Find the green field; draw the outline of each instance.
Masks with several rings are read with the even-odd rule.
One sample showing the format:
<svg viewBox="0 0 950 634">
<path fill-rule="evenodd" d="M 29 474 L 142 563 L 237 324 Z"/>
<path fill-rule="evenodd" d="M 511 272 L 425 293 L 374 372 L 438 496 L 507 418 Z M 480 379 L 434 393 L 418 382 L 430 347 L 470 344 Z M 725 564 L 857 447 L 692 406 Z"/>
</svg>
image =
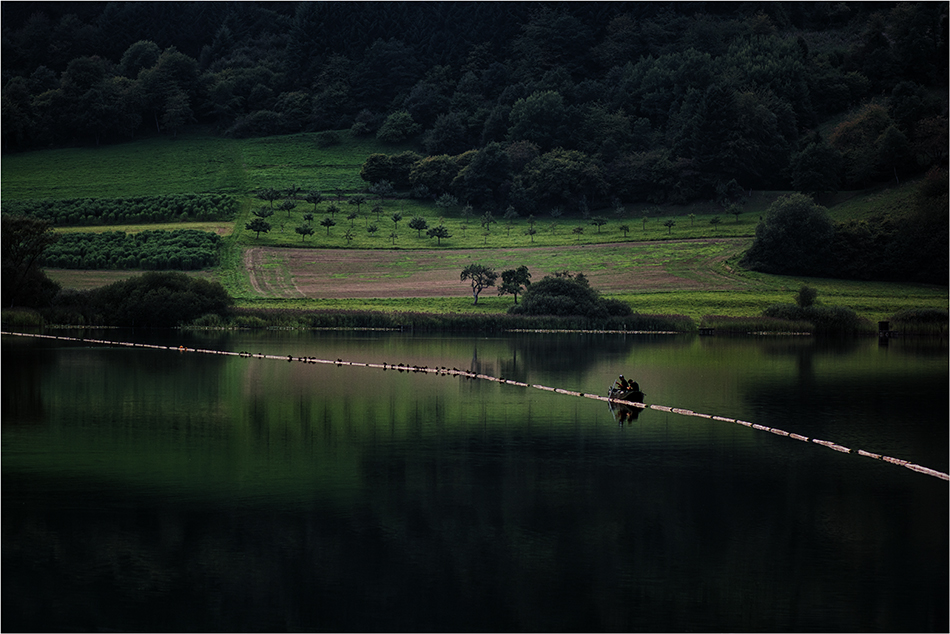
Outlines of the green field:
<svg viewBox="0 0 950 634">
<path fill-rule="evenodd" d="M 221 280 L 242 306 L 436 312 L 502 312 L 512 303 L 510 297 L 497 297 L 493 289 L 485 292 L 478 306 L 473 307 L 465 285 L 458 285 L 458 296 L 433 298 L 381 297 L 374 299 L 327 298 L 318 295 L 282 300 L 254 291 L 243 255 L 249 247 L 296 247 L 295 251 L 335 249 L 348 254 L 396 250 L 407 252 L 444 249 L 450 263 L 461 268 L 465 263 L 450 259 L 449 251 L 474 249 L 476 261 L 508 266 L 511 248 L 549 247 L 517 258 L 535 271 L 581 270 L 595 281 L 611 270 L 630 277 L 630 285 L 607 284 L 605 294 L 628 301 L 637 312 L 686 314 L 697 319 L 708 314 L 739 316 L 756 314 L 772 303 L 789 301 L 802 282 L 819 289 L 819 303 L 847 305 L 869 319 L 884 319 L 896 311 L 916 307 L 947 308 L 947 288 L 921 285 L 782 277 L 744 271 L 736 265 L 767 208 L 782 192 L 750 192 L 737 219 L 711 202 L 661 206 L 643 204 L 627 205 L 620 214 L 612 209 L 591 209 L 590 214 L 608 221 L 599 228 L 575 213 L 556 217 L 546 211 L 508 221 L 495 212 L 495 223 L 485 227 L 479 212 L 466 216 L 461 206 L 443 210 L 432 202 L 401 198 L 379 201 L 371 197 L 354 218 L 346 217 L 358 209 L 347 201 L 366 187 L 358 172 L 367 155 L 375 152 L 394 153 L 412 148 L 386 146 L 371 138 L 354 138 L 342 131 L 340 144 L 323 148 L 316 133 L 242 140 L 197 134 L 148 139 L 100 148 L 71 148 L 6 155 L 2 167 L 2 190 L 5 200 L 105 197 L 212 192 L 233 193 L 244 199 L 235 222 L 173 223 L 157 225 L 63 228 L 59 231 L 136 231 L 150 229 L 198 228 L 226 236 L 221 266 L 199 274 Z M 914 181 L 897 187 L 839 194 L 829 211 L 834 220 L 861 219 L 875 214 L 902 215 L 915 191 Z M 323 192 L 325 198 L 317 210 L 301 199 L 292 212 L 277 211 L 269 219 L 273 230 L 258 237 L 243 228 L 253 209 L 268 204 L 255 198 L 254 192 L 266 187 L 285 189 L 291 185 Z M 68 288 L 86 288 L 129 276 L 128 272 L 90 271 L 50 271 L 51 277 Z M 443 223 L 451 235 L 440 244 L 407 226 L 412 217 L 422 216 L 430 227 Z M 677 279 L 676 285 L 638 283 L 637 272 L 653 268 Z M 340 208 L 329 231 L 319 224 L 330 201 Z M 414 261 L 407 255 L 400 264 L 390 264 L 393 277 L 411 273 Z M 304 224 L 305 213 L 313 213 L 313 235 L 303 238 L 293 229 Z M 551 247 L 594 246 L 598 249 L 564 249 L 552 255 Z M 691 247 L 683 239 L 707 240 Z M 379 228 L 373 235 L 366 228 L 373 223 Z M 377 203 L 383 206 L 379 215 L 371 211 Z M 391 215 L 398 212 L 403 218 L 395 224 Z M 672 229 L 663 225 L 668 219 L 676 222 Z M 270 266 L 289 267 L 272 259 Z M 290 281 L 289 269 L 280 273 Z"/>
</svg>

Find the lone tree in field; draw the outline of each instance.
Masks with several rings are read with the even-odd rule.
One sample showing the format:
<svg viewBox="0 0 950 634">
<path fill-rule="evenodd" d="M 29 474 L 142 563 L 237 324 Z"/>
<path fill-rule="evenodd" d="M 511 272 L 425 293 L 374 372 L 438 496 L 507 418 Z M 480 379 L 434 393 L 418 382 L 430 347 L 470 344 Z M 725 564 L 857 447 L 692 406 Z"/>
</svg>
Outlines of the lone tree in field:
<svg viewBox="0 0 950 634">
<path fill-rule="evenodd" d="M 719 216 L 715 216 L 709 220 L 710 225 L 712 225 L 714 229 L 717 229 L 719 224 L 721 220 Z"/>
<path fill-rule="evenodd" d="M 287 191 L 287 195 L 288 199 L 297 200 L 297 196 L 302 190 L 302 188 L 295 185 L 296 184 L 291 184 Z"/>
<path fill-rule="evenodd" d="M 421 231 L 428 229 L 428 224 L 424 217 L 417 216 L 410 219 L 408 226 L 412 229 L 417 230 L 418 237 L 422 238 L 421 237 Z"/>
<path fill-rule="evenodd" d="M 328 216 L 320 222 L 320 225 L 326 227 L 327 231 L 327 236 L 331 235 L 330 234 L 330 228 L 336 224 L 335 220 Z"/>
<path fill-rule="evenodd" d="M 481 219 L 481 225 L 485 228 L 487 232 L 491 232 L 490 231 L 491 224 L 497 222 L 494 217 L 491 211 L 486 211 L 483 215 Z"/>
<path fill-rule="evenodd" d="M 302 240 L 305 240 L 306 237 L 314 233 L 314 229 L 308 225 L 300 225 L 295 228 L 295 232 L 302 236 Z"/>
<path fill-rule="evenodd" d="M 460 281 L 470 280 L 474 300 L 473 305 L 477 305 L 479 295 L 481 291 L 490 286 L 494 286 L 498 275 L 492 268 L 481 264 L 470 264 L 461 272 Z"/>
<path fill-rule="evenodd" d="M 501 273 L 502 283 L 498 288 L 498 295 L 512 294 L 514 298 L 514 304 L 518 303 L 517 297 L 530 283 L 531 274 L 526 266 L 522 265 L 516 269 L 512 269 L 506 270 Z"/>
<path fill-rule="evenodd" d="M 398 229 L 398 222 L 402 220 L 403 216 L 400 212 L 395 212 L 391 215 L 391 219 L 394 223 L 394 231 Z"/>
<path fill-rule="evenodd" d="M 629 226 L 627 224 L 623 224 L 618 227 L 621 232 L 622 230 L 624 237 L 627 237 L 627 235 L 630 230 Z"/>
<path fill-rule="evenodd" d="M 333 216 L 338 212 L 340 211 L 340 208 L 335 204 L 331 204 L 326 208 L 326 212 Z"/>
<path fill-rule="evenodd" d="M 533 244 L 534 239 L 534 235 L 537 234 L 537 229 L 533 226 L 529 226 L 529 227 L 525 232 L 525 234 L 529 235 L 531 241 Z"/>
<path fill-rule="evenodd" d="M 304 214 L 303 218 L 308 224 L 312 223 L 315 214 L 307 212 L 309 213 Z"/>
<path fill-rule="evenodd" d="M 262 218 L 255 218 L 245 225 L 246 230 L 253 231 L 257 233 L 256 237 L 259 238 L 260 234 L 269 232 L 271 228 L 271 224 Z"/>
<path fill-rule="evenodd" d="M 600 216 L 596 216 L 591 219 L 589 224 L 593 225 L 597 227 L 597 232 L 600 233 L 600 229 L 603 225 L 608 224 L 606 218 Z"/>
<path fill-rule="evenodd" d="M 374 224 L 371 224 L 367 226 L 367 232 L 371 235 L 375 234 L 378 230 L 379 229 L 378 225 Z"/>
<path fill-rule="evenodd" d="M 438 245 L 441 246 L 441 239 L 445 238 L 446 239 L 451 238 L 451 233 L 450 235 L 448 231 L 443 225 L 439 225 L 432 228 L 427 231 L 427 236 L 431 238 L 436 236 Z"/>
<path fill-rule="evenodd" d="M 314 205 L 314 214 L 317 210 L 317 205 L 323 201 L 323 196 L 320 192 L 316 191 L 309 191 L 305 198 L 306 202 Z"/>
<path fill-rule="evenodd" d="M 672 228 L 676 224 L 674 220 L 673 219 L 669 219 L 665 221 L 662 224 L 668 228 L 668 232 L 671 236 L 671 232 Z"/>
</svg>

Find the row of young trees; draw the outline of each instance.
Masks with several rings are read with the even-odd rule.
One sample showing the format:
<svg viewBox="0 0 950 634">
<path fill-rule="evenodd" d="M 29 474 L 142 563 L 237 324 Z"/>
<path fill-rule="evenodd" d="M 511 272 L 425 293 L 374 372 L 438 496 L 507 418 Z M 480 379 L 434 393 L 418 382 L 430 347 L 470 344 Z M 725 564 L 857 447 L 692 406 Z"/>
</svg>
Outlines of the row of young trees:
<svg viewBox="0 0 950 634">
<path fill-rule="evenodd" d="M 55 199 L 8 201 L 2 203 L 3 213 L 28 216 L 47 221 L 56 226 L 104 225 L 196 221 L 229 220 L 236 214 L 239 204 L 235 195 L 213 193 L 209 194 L 174 194 L 111 199 L 99 198 Z"/>
<path fill-rule="evenodd" d="M 217 265 L 221 238 L 215 233 L 188 229 L 171 231 L 159 230 L 148 230 L 133 234 L 117 232 L 63 234 L 58 241 L 45 249 L 40 265 L 51 268 L 80 269 L 104 269 L 193 270 L 206 268 Z"/>
<path fill-rule="evenodd" d="M 347 128 L 391 142 L 414 141 L 427 156 L 457 156 L 469 150 L 527 141 L 543 156 L 559 148 L 596 162 L 621 199 L 705 196 L 715 183 L 735 180 L 746 188 L 780 187 L 797 181 L 802 189 L 859 186 L 893 169 L 894 147 L 910 172 L 946 158 L 946 112 L 930 90 L 946 85 L 947 6 L 939 3 L 904 3 L 871 7 L 858 3 L 639 4 L 414 3 L 301 3 L 291 6 L 244 3 L 184 9 L 180 16 L 161 16 L 174 24 L 189 16 L 209 33 L 189 43 L 170 33 L 166 23 L 155 27 L 155 36 L 128 42 L 120 52 L 102 30 L 158 9 L 116 3 L 85 19 L 60 15 L 59 22 L 24 16 L 4 32 L 3 137 L 7 150 L 69 141 L 125 138 L 146 128 L 173 134 L 192 121 L 214 124 L 221 132 L 242 136 Z M 807 133 L 820 123 L 880 94 L 888 121 L 868 121 L 869 132 L 824 139 Z M 818 179 L 838 153 L 841 161 L 833 179 Z M 56 40 L 58 53 L 44 53 L 40 43 Z M 629 182 L 618 182 L 628 167 L 641 173 Z M 853 153 L 866 158 L 859 169 L 850 168 Z M 194 24 L 182 24 L 182 32 L 194 33 Z M 149 33 L 139 24 L 130 33 Z M 78 54 L 63 60 L 63 50 Z"/>
</svg>

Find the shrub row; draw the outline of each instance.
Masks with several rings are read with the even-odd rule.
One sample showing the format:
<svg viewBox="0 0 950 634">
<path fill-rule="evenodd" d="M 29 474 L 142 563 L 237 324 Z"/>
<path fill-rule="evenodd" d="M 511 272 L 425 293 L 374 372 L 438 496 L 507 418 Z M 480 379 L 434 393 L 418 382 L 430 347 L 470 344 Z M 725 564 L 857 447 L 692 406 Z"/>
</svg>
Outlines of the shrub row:
<svg viewBox="0 0 950 634">
<path fill-rule="evenodd" d="M 946 335 L 948 331 L 948 322 L 950 322 L 950 314 L 946 309 L 926 308 L 919 308 L 900 311 L 891 316 L 891 327 L 903 334 L 926 335 Z"/>
<path fill-rule="evenodd" d="M 701 328 L 713 328 L 717 334 L 751 334 L 768 333 L 773 334 L 812 333 L 815 329 L 813 323 L 806 321 L 793 321 L 771 317 L 753 316 L 746 316 L 740 317 L 716 315 L 704 315 L 701 321 Z"/>
<path fill-rule="evenodd" d="M 197 221 L 231 220 L 238 211 L 238 199 L 231 194 L 176 194 L 113 199 L 95 198 L 86 198 L 55 200 L 31 200 L 2 202 L 2 213 L 31 216 L 49 221 L 56 226 L 78 226 Z"/>
<path fill-rule="evenodd" d="M 312 311 L 301 309 L 234 309 L 229 319 L 211 318 L 197 321 L 194 326 L 257 328 L 279 327 L 302 328 L 372 328 L 428 331 L 499 332 L 514 330 L 604 330 L 670 332 L 694 332 L 697 326 L 691 318 L 681 315 L 647 315 L 635 314 L 604 319 L 590 319 L 578 316 L 571 317 L 510 315 L 436 314 L 409 312 L 394 313 L 338 310 Z"/>
<path fill-rule="evenodd" d="M 764 316 L 790 321 L 806 321 L 814 325 L 814 333 L 819 334 L 854 334 L 876 332 L 873 326 L 867 319 L 859 317 L 852 309 L 841 306 L 812 306 L 802 307 L 792 304 L 774 304 L 762 312 Z"/>
<path fill-rule="evenodd" d="M 217 264 L 221 238 L 215 233 L 189 229 L 172 231 L 160 230 L 149 230 L 134 234 L 118 232 L 64 234 L 56 243 L 47 248 L 42 261 L 42 266 L 53 268 L 78 269 L 103 269 L 192 270 L 206 268 Z"/>
</svg>

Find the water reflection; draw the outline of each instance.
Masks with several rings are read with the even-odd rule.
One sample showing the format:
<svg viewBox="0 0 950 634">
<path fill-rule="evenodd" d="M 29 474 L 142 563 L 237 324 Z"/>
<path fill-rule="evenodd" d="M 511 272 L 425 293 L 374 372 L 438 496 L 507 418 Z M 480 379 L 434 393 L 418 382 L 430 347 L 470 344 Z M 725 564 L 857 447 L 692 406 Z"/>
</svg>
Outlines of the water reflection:
<svg viewBox="0 0 950 634">
<path fill-rule="evenodd" d="M 647 409 L 621 430 L 603 403 L 510 385 L 410 372 L 4 339 L 4 369 L 24 367 L 23 374 L 3 372 L 3 603 L 6 629 L 327 630 L 947 630 L 947 483 L 899 468 L 731 425 Z M 268 335 L 175 333 L 172 344 L 299 356 L 465 368 L 533 383 L 603 394 L 620 373 L 638 380 L 651 401 L 798 430 L 812 426 L 837 441 L 851 438 L 946 464 L 946 359 L 894 343 L 882 352 L 873 340 L 831 349 L 806 341 L 612 337 L 408 337 L 397 333 L 275 333 Z M 871 397 L 890 385 L 919 404 L 910 415 L 882 407 Z"/>
</svg>

